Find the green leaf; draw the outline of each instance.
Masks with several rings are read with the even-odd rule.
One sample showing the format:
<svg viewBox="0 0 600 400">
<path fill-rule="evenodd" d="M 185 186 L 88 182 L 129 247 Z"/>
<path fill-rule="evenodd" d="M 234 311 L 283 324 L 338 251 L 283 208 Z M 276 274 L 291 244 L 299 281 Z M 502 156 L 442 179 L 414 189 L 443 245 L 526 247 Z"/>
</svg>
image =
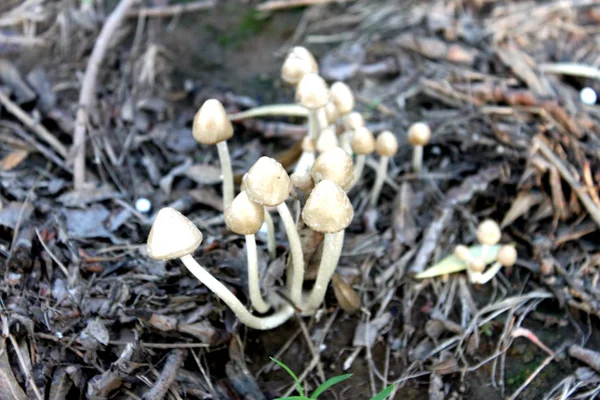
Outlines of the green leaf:
<svg viewBox="0 0 600 400">
<path fill-rule="evenodd" d="M 344 374 L 346 375 L 342 375 L 335 377 L 334 377 L 328 380 L 319 386 L 315 391 L 310 398 L 311 399 L 317 399 L 319 395 L 320 395 L 325 391 L 334 385 L 339 383 L 351 377 L 353 375 L 351 374 Z"/>
<path fill-rule="evenodd" d="M 301 384 L 298 378 L 294 373 L 294 372 L 289 369 L 289 367 L 282 362 L 272 357 L 270 357 L 271 360 L 276 363 L 281 367 L 292 377 L 296 384 L 298 393 L 299 393 L 302 398 L 305 398 L 305 396 L 301 386 Z"/>
<path fill-rule="evenodd" d="M 382 391 L 374 396 L 369 400 L 384 400 L 391 394 L 394 389 L 395 385 L 390 385 Z"/>
</svg>

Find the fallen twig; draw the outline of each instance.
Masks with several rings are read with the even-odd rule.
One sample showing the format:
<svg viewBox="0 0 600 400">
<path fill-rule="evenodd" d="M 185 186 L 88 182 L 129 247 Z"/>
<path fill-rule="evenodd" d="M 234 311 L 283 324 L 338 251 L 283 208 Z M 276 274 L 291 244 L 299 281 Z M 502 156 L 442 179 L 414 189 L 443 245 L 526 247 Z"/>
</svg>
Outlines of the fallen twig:
<svg viewBox="0 0 600 400">
<path fill-rule="evenodd" d="M 577 345 L 571 345 L 568 350 L 568 354 L 572 357 L 577 359 L 583 362 L 595 370 L 600 372 L 600 353 Z"/>
<path fill-rule="evenodd" d="M 348 0 L 272 0 L 258 5 L 257 8 L 260 11 L 270 11 L 291 8 L 321 4 L 325 4 L 333 2 L 343 2 Z"/>
<path fill-rule="evenodd" d="M 186 353 L 183 349 L 177 349 L 171 352 L 166 361 L 162 371 L 153 388 L 144 395 L 144 399 L 160 400 L 164 398 L 171 385 L 177 376 L 179 370 L 184 360 Z"/>
<path fill-rule="evenodd" d="M 214 7 L 216 4 L 216 0 L 200 0 L 188 3 L 177 4 L 161 7 L 153 7 L 141 8 L 128 11 L 126 15 L 128 18 L 143 17 L 168 17 L 180 14 L 205 10 Z"/>
</svg>

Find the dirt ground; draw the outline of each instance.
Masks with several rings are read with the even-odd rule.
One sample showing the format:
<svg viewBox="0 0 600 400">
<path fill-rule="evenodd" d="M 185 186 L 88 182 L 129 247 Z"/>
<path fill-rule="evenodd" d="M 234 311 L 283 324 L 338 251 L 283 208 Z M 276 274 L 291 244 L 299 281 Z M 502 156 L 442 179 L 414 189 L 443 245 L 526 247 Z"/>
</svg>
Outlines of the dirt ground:
<svg viewBox="0 0 600 400">
<path fill-rule="evenodd" d="M 351 372 L 353 376 L 319 397 L 323 399 L 368 399 L 393 383 L 393 399 L 591 399 L 600 397 L 600 108 L 581 94 L 600 90 L 600 3 L 589 0 L 523 1 L 463 0 L 409 1 L 187 1 L 3 0 L 0 11 L 0 399 L 272 399 L 296 394 L 292 378 L 269 359 L 275 357 L 297 373 L 309 393 L 326 379 Z M 291 46 L 304 45 L 319 59 L 319 72 L 328 82 L 345 81 L 354 89 L 357 108 L 374 134 L 389 129 L 398 138 L 399 150 L 390 161 L 388 178 L 376 207 L 368 205 L 379 156 L 369 156 L 363 177 L 348 194 L 355 210 L 336 273 L 360 299 L 360 309 L 348 313 L 339 306 L 342 300 L 331 288 L 321 311 L 312 317 L 296 317 L 270 332 L 249 329 L 178 261 L 153 261 L 144 246 L 157 211 L 169 205 L 184 214 L 201 229 L 205 238 L 194 257 L 248 304 L 244 238 L 227 230 L 224 221 L 217 148 L 197 144 L 191 135 L 193 116 L 206 99 L 218 98 L 232 115 L 261 105 L 294 103 L 294 90 L 280 78 L 280 67 Z M 234 137 L 228 141 L 237 181 L 263 155 L 274 157 L 290 170 L 300 154 L 299 143 L 306 132 L 305 119 L 297 117 L 236 118 Z M 502 228 L 501 243 L 515 245 L 519 259 L 486 284 L 471 284 L 464 272 L 420 280 L 415 276 L 451 253 L 457 244 L 475 245 L 478 222 L 495 219 Z M 289 256 L 288 239 L 276 218 L 277 256 L 269 257 L 264 233 L 257 234 L 265 290 L 279 284 Z M 430 125 L 433 137 L 424 150 L 424 172 L 414 174 L 406 130 L 417 120 Z M 128 7 L 123 18 L 106 38 L 102 33 L 120 7 Z M 306 289 L 311 287 L 319 259 L 310 259 Z M 151 210 L 138 209 L 140 197 L 150 200 Z M 99 46 L 106 50 L 95 60 Z"/>
</svg>

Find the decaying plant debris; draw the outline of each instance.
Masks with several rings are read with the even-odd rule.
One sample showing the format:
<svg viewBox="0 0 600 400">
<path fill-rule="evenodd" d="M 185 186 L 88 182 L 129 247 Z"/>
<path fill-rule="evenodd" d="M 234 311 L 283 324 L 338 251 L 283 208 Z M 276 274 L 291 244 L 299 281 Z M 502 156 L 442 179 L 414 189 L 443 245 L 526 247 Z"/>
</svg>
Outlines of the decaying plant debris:
<svg viewBox="0 0 600 400">
<path fill-rule="evenodd" d="M 0 329 L 0 399 L 127 398 L 178 398 L 263 399 L 292 394 L 295 386 L 268 358 L 283 360 L 311 390 L 333 375 L 351 372 L 355 375 L 327 394 L 346 399 L 365 399 L 396 382 L 395 398 L 594 398 L 600 394 L 600 194 L 600 131 L 598 106 L 581 102 L 582 88 L 598 89 L 600 6 L 593 0 L 519 1 L 320 1 L 216 2 L 8 0 L 0 2 Z M 318 55 L 320 73 L 328 82 L 345 81 L 352 89 L 370 132 L 393 131 L 399 143 L 375 207 L 369 201 L 379 159 L 367 156 L 361 178 L 348 193 L 356 214 L 346 231 L 343 253 L 324 308 L 310 319 L 298 316 L 275 330 L 262 333 L 242 327 L 226 307 L 179 264 L 149 259 L 144 245 L 157 210 L 169 206 L 188 216 L 205 234 L 195 258 L 248 305 L 244 239 L 227 231 L 224 221 L 219 163 L 216 148 L 197 145 L 192 136 L 193 116 L 206 99 L 218 98 L 233 118 L 236 134 L 228 143 L 236 182 L 262 155 L 275 158 L 291 171 L 303 151 L 301 140 L 307 129 L 302 118 L 247 117 L 241 112 L 266 104 L 294 102 L 293 91 L 279 78 L 279 68 L 289 48 L 300 43 Z M 413 277 L 453 252 L 456 244 L 476 242 L 477 224 L 487 218 L 501 223 L 502 242 L 516 245 L 518 261 L 484 285 L 472 285 L 463 272 L 422 280 Z M 277 219 L 277 257 L 269 262 L 266 234 L 256 233 L 262 287 L 277 287 L 288 262 L 289 246 Z M 407 129 L 418 120 L 431 126 L 431 138 L 423 148 L 421 172 L 415 174 Z M 322 236 L 300 226 L 308 277 L 314 277 L 320 260 Z M 135 208 L 140 197 L 151 201 L 149 213 Z"/>
</svg>

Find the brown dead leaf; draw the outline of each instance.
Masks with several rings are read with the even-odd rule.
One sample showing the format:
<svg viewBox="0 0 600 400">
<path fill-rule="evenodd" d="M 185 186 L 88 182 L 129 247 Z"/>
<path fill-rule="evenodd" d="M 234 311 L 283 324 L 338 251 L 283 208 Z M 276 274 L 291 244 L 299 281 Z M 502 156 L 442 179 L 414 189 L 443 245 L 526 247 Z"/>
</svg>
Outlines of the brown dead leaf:
<svg viewBox="0 0 600 400">
<path fill-rule="evenodd" d="M 348 313 L 353 313 L 360 309 L 360 297 L 356 291 L 338 274 L 334 274 L 332 277 L 332 284 L 337 301 L 341 308 Z"/>
<path fill-rule="evenodd" d="M 9 171 L 13 169 L 18 166 L 21 162 L 25 160 L 30 153 L 26 150 L 14 150 L 5 156 L 0 162 L 0 170 Z"/>
<path fill-rule="evenodd" d="M 221 168 L 218 166 L 206 164 L 194 164 L 189 167 L 184 173 L 187 177 L 191 179 L 200 185 L 213 185 L 221 182 Z"/>
<path fill-rule="evenodd" d="M 511 207 L 505 215 L 500 225 L 502 229 L 503 228 L 512 224 L 516 220 L 520 217 L 526 214 L 531 208 L 540 203 L 544 200 L 544 196 L 537 192 L 525 191 L 521 191 L 517 196 L 513 202 Z"/>
<path fill-rule="evenodd" d="M 415 243 L 417 235 L 416 223 L 413 217 L 414 205 L 414 197 L 412 188 L 407 182 L 403 182 L 401 186 L 395 201 L 395 205 L 393 215 L 394 239 L 399 242 L 406 245 L 413 246 Z"/>
</svg>

